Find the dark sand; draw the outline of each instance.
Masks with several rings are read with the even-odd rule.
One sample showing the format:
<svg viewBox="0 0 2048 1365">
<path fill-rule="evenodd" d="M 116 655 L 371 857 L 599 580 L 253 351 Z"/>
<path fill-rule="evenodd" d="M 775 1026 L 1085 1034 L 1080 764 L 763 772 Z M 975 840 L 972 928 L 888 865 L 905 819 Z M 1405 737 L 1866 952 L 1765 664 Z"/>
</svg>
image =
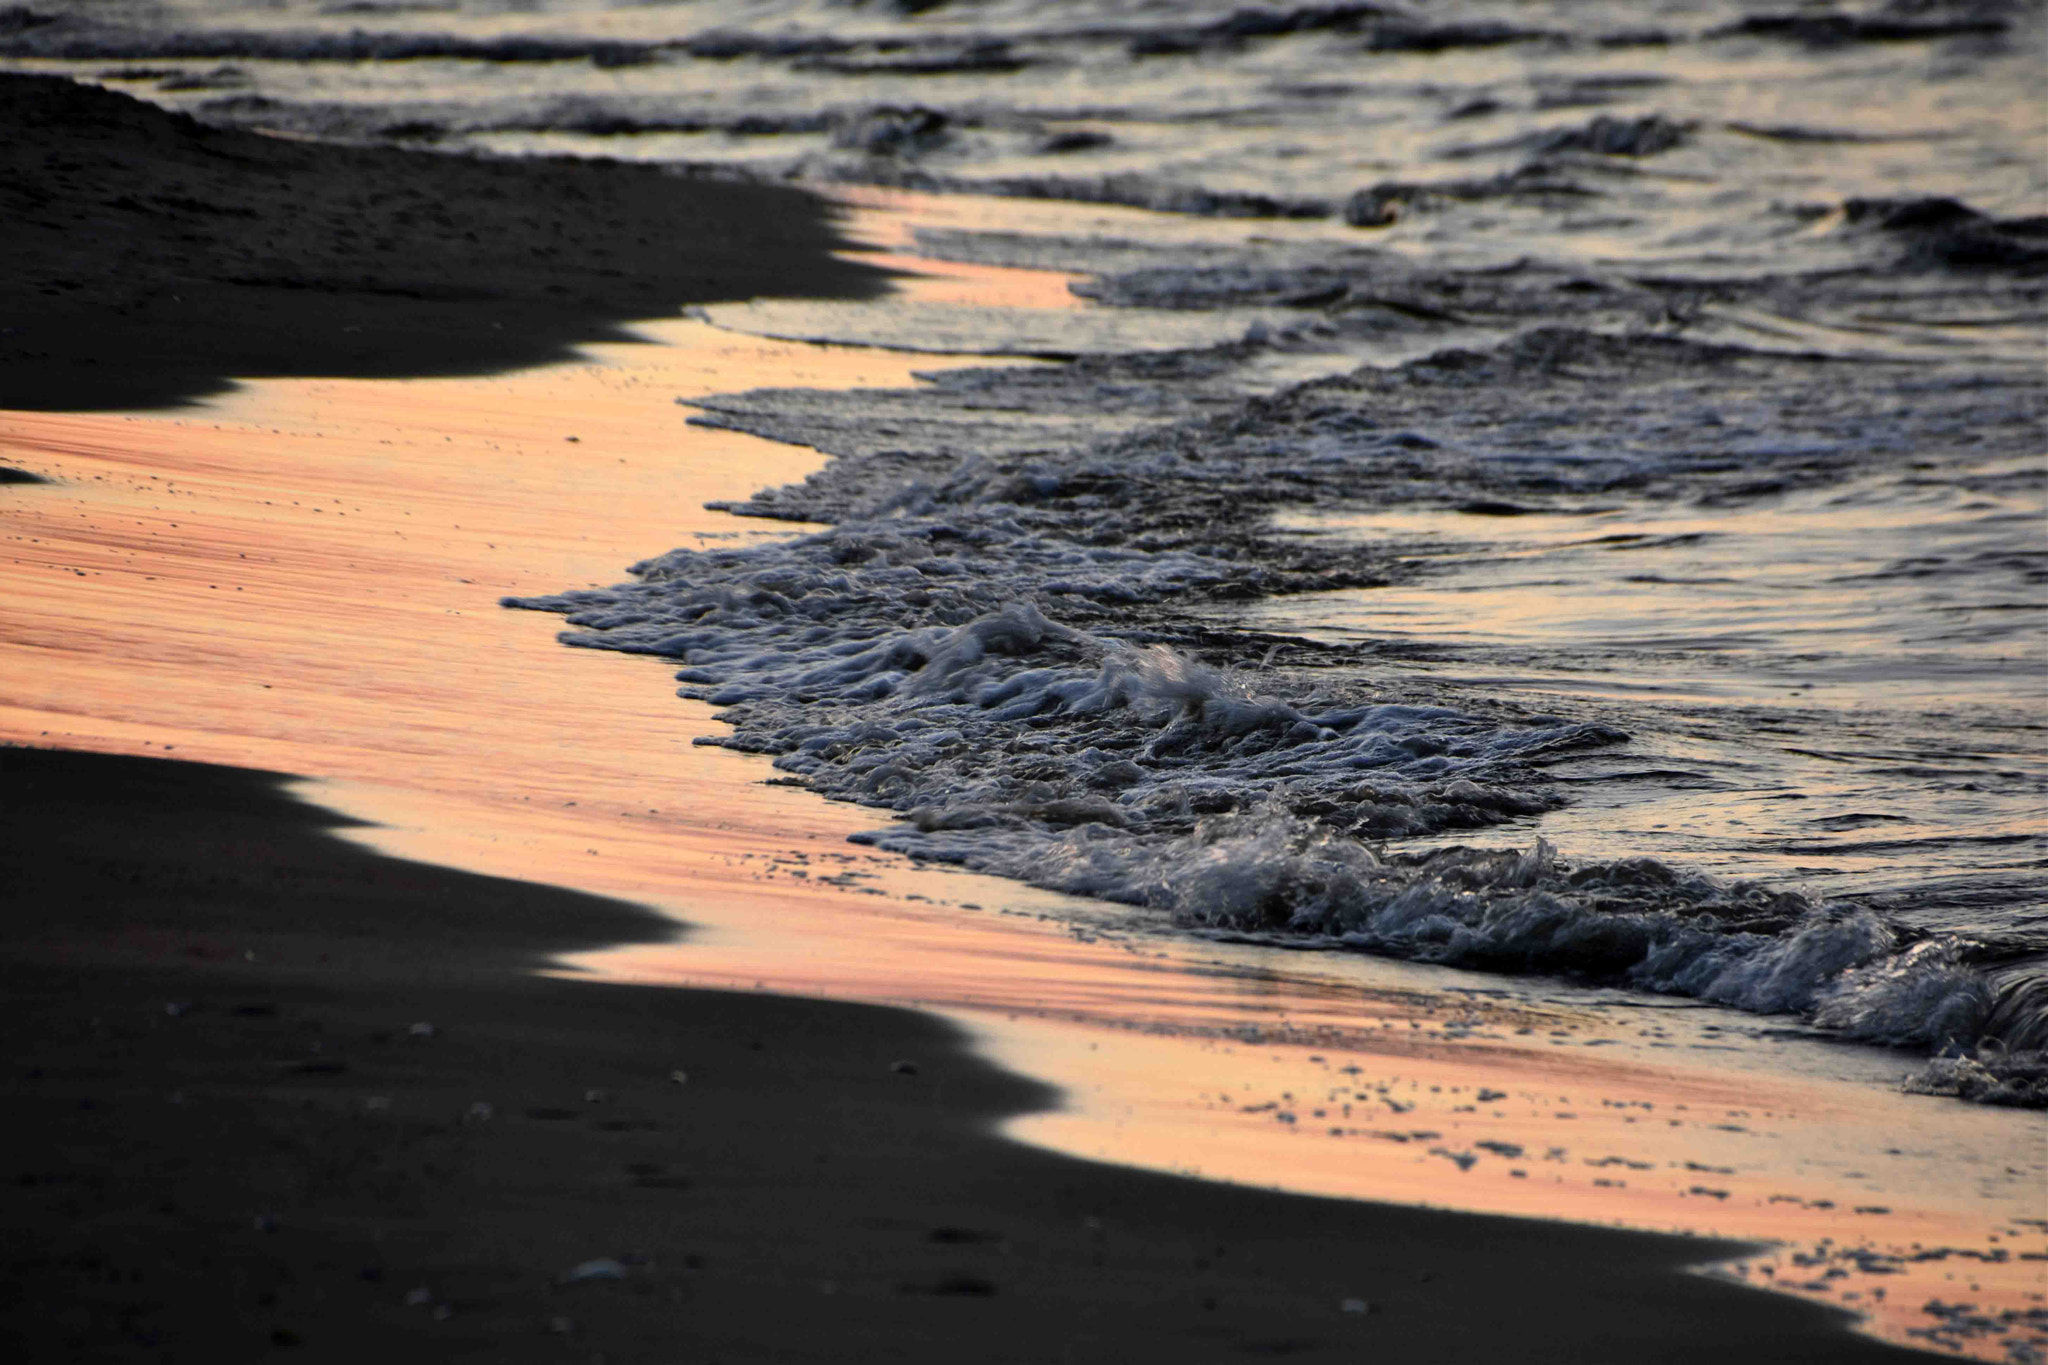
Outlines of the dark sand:
<svg viewBox="0 0 2048 1365">
<path fill-rule="evenodd" d="M 5 242 L 0 278 L 0 409 L 80 410 L 166 405 L 220 391 L 234 375 L 390 377 L 482 373 L 566 358 L 575 343 L 617 336 L 621 321 L 671 314 L 687 303 L 771 296 L 863 298 L 883 291 L 888 272 L 827 254 L 841 245 L 820 199 L 793 189 L 681 178 L 649 168 L 568 160 L 509 162 L 307 143 L 207 127 L 123 95 L 53 77 L 0 74 L 0 216 Z"/>
<path fill-rule="evenodd" d="M 1728 1244 L 1265 1193 L 1067 1159 L 992 1136 L 994 1123 L 1056 1097 L 972 1057 L 951 1027 L 915 1013 L 782 997 L 599 984 L 534 975 L 551 953 L 674 934 L 671 923 L 630 905 L 378 857 L 333 836 L 338 819 L 284 795 L 277 775 L 142 759 L 0 749 L 1 1025 L 6 1031 L 6 1227 L 0 1337 L 23 1360 L 445 1359 L 534 1360 L 1205 1360 L 1276 1354 L 1398 1361 L 1807 1361 L 1911 1356 L 1849 1335 L 1841 1313 L 1681 1272 L 1736 1249 Z M 233 373 L 449 371 L 542 358 L 606 318 L 657 311 L 681 289 L 735 294 L 866 289 L 874 277 L 832 261 L 824 215 L 802 196 L 673 182 L 616 167 L 436 165 L 428 186 L 417 158 L 198 132 L 122 100 L 4 78 L 0 190 L 41 215 L 6 281 L 5 404 L 48 406 L 189 398 Z M 554 216 L 653 241 L 669 214 L 696 214 L 687 254 L 620 255 L 608 313 L 546 292 L 581 270 L 565 237 L 555 280 L 489 248 L 409 277 L 475 281 L 428 298 L 370 288 L 283 287 L 275 278 L 383 279 L 424 252 L 383 245 L 408 226 L 394 215 L 347 249 L 307 243 L 290 269 L 221 245 L 242 221 L 234 195 L 368 205 L 389 176 L 473 225 L 580 183 L 609 208 Z M 176 193 L 215 207 L 132 211 L 105 198 Z M 122 213 L 124 253 L 83 243 Z M 564 1279 L 588 1261 L 618 1278 Z"/>
<path fill-rule="evenodd" d="M 1397 1360 L 1762 1361 L 1910 1358 L 1843 1333 L 1840 1314 L 1679 1271 L 1733 1248 L 1700 1241 L 1270 1194 L 1066 1159 L 991 1136 L 994 1121 L 1053 1099 L 1042 1087 L 976 1060 L 949 1026 L 909 1012 L 771 996 L 617 986 L 534 976 L 546 955 L 598 941 L 667 936 L 668 922 L 619 902 L 381 858 L 329 834 L 337 819 L 287 796 L 276 775 L 167 761 L 0 749 L 10 912 L 0 933 L 0 1025 L 9 1037 L 6 1328 L 18 1359 L 242 1360 L 275 1349 L 305 1359 L 428 1358 L 666 1360 L 1204 1360 L 1268 1354 Z M 607 1257 L 624 1277 L 564 1284 L 566 1271 Z"/>
</svg>

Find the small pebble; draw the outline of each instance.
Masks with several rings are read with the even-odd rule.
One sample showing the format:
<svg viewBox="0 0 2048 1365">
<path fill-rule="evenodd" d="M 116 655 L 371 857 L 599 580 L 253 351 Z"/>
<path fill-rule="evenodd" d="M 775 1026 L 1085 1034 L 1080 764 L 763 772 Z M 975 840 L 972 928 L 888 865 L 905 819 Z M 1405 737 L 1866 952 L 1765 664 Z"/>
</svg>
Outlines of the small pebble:
<svg viewBox="0 0 2048 1365">
<path fill-rule="evenodd" d="M 607 1257 L 585 1261 L 565 1272 L 561 1277 L 562 1282 L 569 1283 L 597 1280 L 619 1280 L 627 1277 L 627 1267 L 617 1259 Z"/>
</svg>

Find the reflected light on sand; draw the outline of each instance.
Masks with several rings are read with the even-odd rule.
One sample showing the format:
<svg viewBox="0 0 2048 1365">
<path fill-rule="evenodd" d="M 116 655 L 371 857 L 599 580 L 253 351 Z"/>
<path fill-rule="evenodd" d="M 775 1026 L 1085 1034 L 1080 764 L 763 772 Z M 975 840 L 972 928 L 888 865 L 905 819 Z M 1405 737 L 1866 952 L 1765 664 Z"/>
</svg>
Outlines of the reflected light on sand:
<svg viewBox="0 0 2048 1365">
<path fill-rule="evenodd" d="M 716 729 L 709 707 L 676 700 L 663 663 L 555 647 L 556 618 L 500 609 L 498 597 L 617 580 L 628 557 L 799 531 L 703 511 L 703 501 L 803 477 L 816 453 L 687 425 L 689 397 L 756 386 L 888 386 L 963 361 L 757 340 L 682 320 L 646 325 L 652 343 L 591 346 L 584 363 L 466 381 L 269 381 L 175 414 L 0 415 L 0 459 L 53 480 L 5 491 L 0 736 L 12 742 L 183 758 L 318 775 L 311 798 L 376 825 L 352 835 L 385 852 L 644 901 L 688 926 L 680 942 L 585 956 L 563 968 L 656 983 L 795 993 L 938 1009 L 975 1032 L 1002 1062 L 1065 1087 L 1068 1106 L 1012 1124 L 1017 1136 L 1089 1155 L 1298 1190 L 1781 1240 L 1787 1257 L 1822 1243 L 1991 1247 L 2038 1201 L 2040 1123 L 1888 1091 L 1908 1061 L 1856 1049 L 1721 1049 L 1715 1032 L 1760 1021 L 1682 1006 L 1650 1037 L 1637 1010 L 1608 1012 L 1597 994 L 1501 983 L 1433 969 L 1188 942 L 1128 928 L 1129 916 L 1003 882 L 926 869 L 845 842 L 881 817 L 766 782 L 765 762 L 692 742 Z M 1885 1277 L 1809 1278 L 1898 1337 L 1928 1297 L 1957 1298 L 1957 1262 L 1924 1261 Z M 944 266 L 912 295 L 1072 307 L 1063 277 Z M 2039 1298 L 2040 1262 L 1969 1261 L 1972 1301 L 2020 1309 Z M 854 219 L 863 241 L 887 239 L 874 198 Z M 1769 1259 L 1729 1273 L 1787 1279 Z"/>
</svg>

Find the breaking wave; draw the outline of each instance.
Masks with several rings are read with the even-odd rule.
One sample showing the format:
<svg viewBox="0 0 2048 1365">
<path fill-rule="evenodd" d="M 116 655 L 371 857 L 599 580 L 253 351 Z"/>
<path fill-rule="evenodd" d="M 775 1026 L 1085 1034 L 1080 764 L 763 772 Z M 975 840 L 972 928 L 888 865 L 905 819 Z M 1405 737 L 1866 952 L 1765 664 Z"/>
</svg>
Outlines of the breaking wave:
<svg viewBox="0 0 2048 1365">
<path fill-rule="evenodd" d="M 1841 1036 L 1935 1052 L 2022 1044 L 2042 1031 L 2040 1000 L 1996 973 L 2024 944 L 1927 931 L 1876 905 L 1712 877 L 1652 856 L 1573 862 L 1530 828 L 1567 801 L 1559 768 L 1629 744 L 1611 723 L 1541 712 L 1487 694 L 1433 695 L 1427 680 L 1377 678 L 1356 654 L 1203 625 L 1203 604 L 1411 577 L 1417 569 L 1351 544 L 1285 543 L 1270 530 L 1277 507 L 1499 496 L 1731 499 L 1845 476 L 1892 445 L 1908 460 L 1970 413 L 1976 444 L 2005 429 L 2023 443 L 2036 384 L 2004 393 L 1886 374 L 1877 390 L 1830 365 L 1669 340 L 1548 331 L 1383 372 L 1363 371 L 1099 445 L 966 455 L 877 446 L 735 510 L 837 522 L 824 532 L 746 548 L 674 552 L 634 566 L 634 583 L 507 603 L 568 614 L 568 643 L 677 659 L 683 695 L 718 705 L 731 733 L 706 741 L 765 755 L 820 794 L 893 812 L 899 823 L 860 838 L 882 848 L 1131 906 L 1188 933 L 1354 950 L 1481 970 L 1559 975 L 1805 1018 Z M 1673 409 L 1647 397 L 1662 383 L 1696 396 L 1703 375 L 1775 410 L 1768 442 L 1737 420 L 1702 427 L 1689 444 L 1628 436 L 1631 422 Z M 1447 841 L 1489 831 L 1507 835 L 1486 848 Z M 1862 433 L 1890 405 L 1885 444 Z M 1488 411 L 1487 391 L 1507 395 L 1514 411 Z M 1517 424 L 1544 438 L 1518 448 Z M 2014 399 L 2009 429 L 1991 415 Z"/>
</svg>

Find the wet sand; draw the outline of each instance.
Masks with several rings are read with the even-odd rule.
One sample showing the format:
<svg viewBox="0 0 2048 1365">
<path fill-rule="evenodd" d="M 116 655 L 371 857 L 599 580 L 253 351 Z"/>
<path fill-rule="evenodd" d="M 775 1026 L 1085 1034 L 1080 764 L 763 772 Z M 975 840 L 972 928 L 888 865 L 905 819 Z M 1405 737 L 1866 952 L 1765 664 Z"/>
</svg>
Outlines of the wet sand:
<svg viewBox="0 0 2048 1365">
<path fill-rule="evenodd" d="M 1004 1081 L 958 1055 L 959 1038 L 918 1017 L 774 998 L 779 993 L 942 1007 L 971 1023 L 983 1048 L 1068 1090 L 1069 1109 L 1020 1125 L 1072 1149 L 1329 1192 L 1848 1244 L 1850 1227 L 1927 1245 L 1968 1244 L 1977 1304 L 2025 1307 L 2039 1263 L 1975 1258 L 2024 1209 L 2029 1149 L 2008 1118 L 1904 1099 L 1869 1086 L 1870 1057 L 1836 1077 L 1761 1089 L 1756 1079 L 1637 1052 L 1572 1052 L 1553 1040 L 1599 1041 L 1597 1011 L 1560 1003 L 1543 1019 L 1483 1016 L 1485 1003 L 1428 973 L 1279 962 L 1280 955 L 1155 942 L 1048 925 L 1036 917 L 1059 908 L 1027 890 L 943 873 L 909 873 L 897 862 L 848 847 L 844 835 L 875 817 L 762 783 L 759 762 L 690 744 L 709 716 L 668 696 L 659 666 L 592 656 L 546 643 L 551 621 L 497 610 L 498 595 L 616 577 L 620 555 L 696 539 L 786 532 L 699 511 L 704 499 L 802 475 L 808 453 L 684 427 L 675 397 L 773 382 L 905 383 L 932 360 L 764 342 L 717 333 L 697 322 L 652 328 L 668 344 L 599 346 L 584 361 L 509 378 L 397 383 L 273 381 L 176 417 L 99 415 L 8 416 L 1 461 L 56 483 L 6 493 L 9 613 L 0 726 L 10 739 L 73 749 L 197 758 L 328 778 L 316 799 L 385 828 L 349 831 L 388 852 L 638 900 L 694 927 L 675 945 L 607 919 L 625 951 L 580 957 L 618 979 L 753 988 L 765 994 L 602 988 L 519 976 L 519 964 L 577 945 L 547 935 L 524 939 L 511 957 L 478 942 L 452 970 L 477 981 L 465 1025 L 500 1040 L 496 1071 L 514 1100 L 458 1096 L 476 1054 L 457 1056 L 437 1083 L 421 1082 L 421 1111 L 466 1134 L 459 1118 L 476 1099 L 527 1152 L 574 1131 L 582 1143 L 616 1140 L 583 1119 L 513 1119 L 528 1109 L 575 1109 L 600 1063 L 659 1086 L 673 1064 L 652 1053 L 705 1055 L 695 1034 L 654 1049 L 640 1031 L 649 1010 L 676 1010 L 680 1019 L 761 1018 L 757 1041 L 807 1065 L 845 1056 L 845 1070 L 806 1076 L 800 1122 L 770 1094 L 793 1067 L 740 1069 L 719 1122 L 734 1125 L 715 1151 L 758 1151 L 747 1197 L 720 1206 L 736 1221 L 725 1244 L 752 1278 L 707 1296 L 733 1306 L 734 1355 L 801 1354 L 771 1339 L 787 1316 L 747 1294 L 822 1294 L 849 1276 L 811 1272 L 789 1249 L 852 1213 L 831 1182 L 792 1186 L 801 1233 L 769 1226 L 753 1203 L 823 1150 L 868 1160 L 887 1188 L 916 1199 L 937 1189 L 924 1134 L 876 1141 L 860 1124 L 820 1128 L 864 1087 L 907 1079 L 888 1068 L 919 1049 L 917 1080 L 939 1063 L 983 1078 L 946 1093 L 981 1088 L 960 1123 L 962 1134 L 1047 1097 L 1018 1079 Z M 1085 1304 L 1174 1304 L 1207 1315 L 1187 1292 L 1207 1199 L 1228 1199 L 1257 1220 L 1258 1239 L 1315 1249 L 1320 1218 L 1353 1250 L 1402 1246 L 1377 1218 L 1413 1227 L 1402 1255 L 1374 1261 L 1376 1281 L 1400 1293 L 1294 1279 L 1284 1269 L 1346 1264 L 1326 1246 L 1299 1261 L 1258 1257 L 1280 1314 L 1334 1315 L 1365 1338 L 1412 1359 L 1470 1357 L 1517 1325 L 1473 1313 L 1472 1274 L 1487 1274 L 1487 1305 L 1516 1305 L 1506 1284 L 1546 1284 L 1522 1308 L 1578 1295 L 1594 1341 L 1557 1339 L 1557 1359 L 1680 1358 L 1737 1341 L 1804 1344 L 1784 1358 L 1821 1358 L 1873 1348 L 1838 1334 L 1829 1316 L 1776 1297 L 1664 1274 L 1727 1248 L 1476 1221 L 1199 1186 L 1027 1153 L 982 1135 L 961 1169 L 973 1193 L 909 1221 L 919 1249 L 1018 1246 L 1017 1217 L 1092 1237 L 1115 1218 L 1053 1201 L 1004 1161 L 1049 1162 L 1149 1206 L 1155 1257 L 1115 1285 L 1081 1264 L 1070 1286 L 914 1296 L 921 1267 L 859 1280 L 874 1299 L 862 1330 L 938 1339 L 901 1315 L 905 1303 L 1006 1304 L 1065 1337 L 1028 1337 L 1003 1326 L 1019 1358 L 1109 1355 L 1087 1343 Z M 275 995 L 288 977 L 338 1005 L 333 1016 L 297 1016 L 362 1039 L 455 1009 L 453 976 L 393 1006 L 389 974 L 416 973 L 418 952 L 335 952 L 342 911 L 306 914 L 310 942 L 253 962 L 155 953 L 149 979 L 128 975 L 134 946 L 83 935 L 17 947 L 14 960 L 49 989 L 77 993 L 79 1009 L 39 1011 L 37 1046 L 97 1047 L 84 1020 L 135 1010 L 123 1028 L 152 1040 L 172 1019 L 165 1006 L 205 994 L 208 971 Z M 1518 1076 L 1504 1133 L 1579 1133 L 1568 1183 L 1467 1167 L 1391 1139 L 1387 1122 L 1311 1137 L 1295 1097 L 1342 1065 L 1371 1066 L 1413 1128 L 1470 1156 L 1452 1092 Z M 400 1075 L 363 1070 L 361 1091 L 328 1085 L 358 1073 L 206 1073 L 236 1103 L 305 1133 L 345 1117 L 365 1123 L 410 1103 Z M 1959 1143 L 1984 1148 L 1978 1179 L 1997 1185 L 1998 1155 L 2014 1159 L 2004 1184 L 1975 1204 L 1901 1163 L 1887 1213 L 1851 1215 L 1843 1172 L 1892 1142 L 1898 1123 L 1923 1123 L 1930 1166 L 1953 1158 Z M 490 1234 L 522 1250 L 513 1281 L 547 1293 L 550 1278 L 581 1260 L 632 1251 L 616 1237 L 588 1253 L 553 1235 L 589 1184 L 553 1189 L 523 1231 Z M 1768 1096 L 1769 1141 L 1750 1141 L 1715 1197 L 1679 1184 L 1738 1139 L 1730 1111 Z M 98 1104 L 108 1089 L 165 1098 L 167 1055 L 93 1060 Z M 378 1181 L 349 1167 L 323 1236 L 372 1238 Z M 132 817 L 59 823 L 80 849 L 49 866 L 92 869 L 132 839 Z M 228 1030 L 205 1047 L 276 1053 L 273 1039 L 234 1032 L 275 1017 L 206 1009 L 174 1017 Z M 1191 1338 L 1201 1352 L 1300 1339 L 1353 1350 L 1345 1337 L 1267 1335 L 1265 1322 Z M 678 1222 L 620 1182 L 591 1238 L 615 1225 Z M 434 1236 L 482 1236 L 472 1186 L 425 1217 Z M 1628 1132 L 1627 1160 L 1658 1164 L 1630 1193 L 1618 1172 L 1587 1165 L 1601 1140 Z M 955 270 L 940 291 L 1013 288 L 1043 300 L 1051 281 Z M 530 1304 L 508 1290 L 477 1290 L 497 1305 L 475 1318 L 509 1331 L 515 1316 L 535 1332 Z M 1615 1106 L 1717 1104 L 1721 1111 L 1666 1123 L 1650 1143 L 1645 1111 Z M 397 1315 L 393 1331 L 445 1330 L 469 1311 Z M 1239 1047 L 1256 1061 L 1268 1099 L 1218 1050 Z M 794 1155 L 760 1134 L 798 1128 L 818 1149 Z M 929 1237 L 938 1228 L 996 1224 L 999 1240 Z M 131 1142 L 138 1123 L 88 1121 L 108 1142 Z M 297 1110 L 308 1095 L 294 1078 L 318 1074 L 328 1106 Z M 840 1242 L 818 1255 L 875 1267 L 868 1251 Z M 655 1277 L 585 1287 L 626 1301 Z M 559 1002 L 558 1025 L 534 1028 L 531 998 Z M 382 1305 L 421 1286 L 361 1281 Z M 1456 1261 L 1487 1248 L 1516 1251 L 1498 1266 Z M 143 877 L 157 892 L 193 873 L 160 869 Z M 662 1301 L 695 1283 L 685 1275 L 641 1296 Z M 700 1252 L 671 1241 L 658 1259 L 670 1266 Z M 1904 1312 L 1878 1325 L 1892 1333 L 1928 1324 Z M 1425 1282 L 1422 1249 L 1451 1259 Z M 1372 1302 L 1375 1312 L 1354 1323 L 1342 1300 Z M 185 899 L 225 907 L 226 887 Z M 1702 1313 L 1713 1325 L 1688 1333 L 1675 1324 Z M 664 1170 L 696 1159 L 631 1158 Z M 1946 1261 L 1915 1263 L 1929 1275 L 1953 1275 Z"/>
<path fill-rule="evenodd" d="M 1050 1102 L 1046 1088 L 976 1058 L 959 1032 L 922 1014 L 765 994 L 651 989 L 540 977 L 530 969 L 578 939 L 666 937 L 666 920 L 619 902 L 384 858 L 330 837 L 331 816 L 291 798 L 272 774 L 176 762 L 0 749 L 11 807 L 7 873 L 22 906 L 63 914 L 6 921 L 3 1010 L 17 1059 L 6 1086 L 13 1155 L 7 1332 L 23 1359 L 360 1359 L 370 1350 L 507 1360 L 1218 1359 L 1277 1352 L 1314 1358 L 1636 1360 L 1887 1358 L 1888 1350 L 1840 1337 L 1832 1313 L 1677 1272 L 1717 1246 L 1693 1241 L 1268 1194 L 1061 1157 L 993 1136 L 990 1121 Z"/>
</svg>

